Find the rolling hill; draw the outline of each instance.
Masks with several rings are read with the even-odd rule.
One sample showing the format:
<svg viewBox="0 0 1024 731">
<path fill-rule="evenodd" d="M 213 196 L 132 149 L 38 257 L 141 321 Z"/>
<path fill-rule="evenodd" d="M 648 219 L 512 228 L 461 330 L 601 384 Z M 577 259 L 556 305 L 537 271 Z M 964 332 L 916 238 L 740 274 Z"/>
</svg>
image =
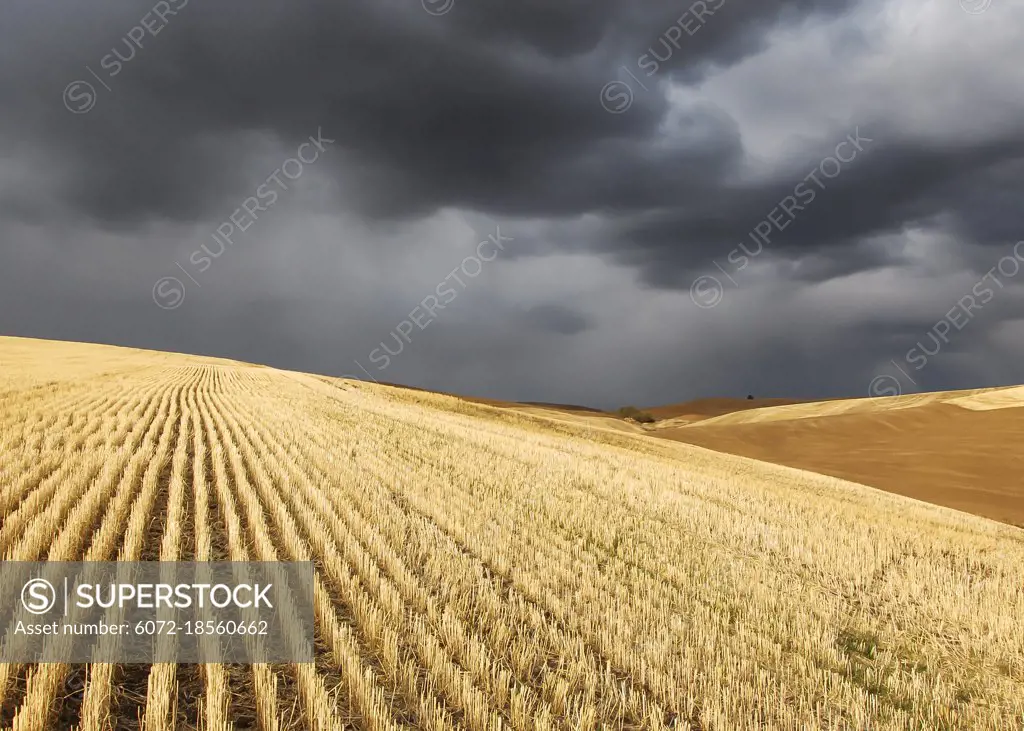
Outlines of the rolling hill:
<svg viewBox="0 0 1024 731">
<path fill-rule="evenodd" d="M 58 659 L 38 664 L 12 629 L 24 615 L 13 590 L 0 605 L 0 726 L 21 731 L 136 729 L 312 729 L 319 731 L 692 729 L 1010 729 L 1024 716 L 1024 530 L 832 477 L 709 450 L 633 429 L 608 428 L 599 418 L 538 407 L 503 408 L 444 395 L 202 357 L 82 344 L 0 338 L 0 555 L 7 561 L 303 562 L 312 579 L 283 593 L 281 617 L 307 605 L 316 630 L 287 640 L 315 662 L 217 662 L 131 664 L 64 660 L 54 637 L 37 640 Z M 923 406 L 749 422 L 709 429 L 770 428 L 825 420 L 917 414 L 930 429 L 940 423 Z M 1013 394 L 980 393 L 931 406 L 983 415 L 1012 415 Z M 108 633 L 92 646 L 107 659 L 127 640 Z M 215 630 L 205 648 L 240 646 Z"/>
<path fill-rule="evenodd" d="M 1024 453 L 1018 446 L 1024 442 L 1024 387 L 1001 388 L 805 403 L 731 412 L 685 425 L 670 421 L 655 424 L 649 434 L 722 451 L 830 475 L 1024 527 Z"/>
</svg>

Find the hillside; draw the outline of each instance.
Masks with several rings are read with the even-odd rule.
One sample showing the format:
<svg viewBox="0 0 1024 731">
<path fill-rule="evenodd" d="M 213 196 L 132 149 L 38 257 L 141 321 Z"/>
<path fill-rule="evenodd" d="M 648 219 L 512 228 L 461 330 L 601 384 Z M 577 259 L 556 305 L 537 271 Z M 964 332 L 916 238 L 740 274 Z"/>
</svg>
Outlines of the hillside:
<svg viewBox="0 0 1024 731">
<path fill-rule="evenodd" d="M 314 561 L 315 581 L 287 597 L 287 606 L 312 603 L 317 633 L 305 639 L 316 663 L 85 665 L 65 662 L 0 664 L 0 726 L 30 729 L 148 728 L 377 730 L 616 729 L 1009 729 L 1024 715 L 1024 532 L 996 522 L 828 477 L 623 431 L 435 394 L 213 359 L 97 346 L 0 338 L 0 552 L 6 560 Z M 13 600 L 0 605 L 3 652 L 11 649 Z M 109 637 L 96 645 L 116 648 L 120 640 Z"/>
<path fill-rule="evenodd" d="M 749 399 L 727 398 L 706 398 L 675 404 L 648 407 L 641 410 L 650 414 L 660 421 L 669 420 L 677 420 L 682 423 L 694 422 L 735 412 L 799 403 L 799 401 L 780 398 L 761 398 Z"/>
<path fill-rule="evenodd" d="M 718 450 L 830 475 L 1024 527 L 1024 455 L 1019 448 L 1024 436 L 1024 387 L 1016 387 L 797 404 L 726 414 L 687 425 L 660 422 L 650 434 Z"/>
</svg>

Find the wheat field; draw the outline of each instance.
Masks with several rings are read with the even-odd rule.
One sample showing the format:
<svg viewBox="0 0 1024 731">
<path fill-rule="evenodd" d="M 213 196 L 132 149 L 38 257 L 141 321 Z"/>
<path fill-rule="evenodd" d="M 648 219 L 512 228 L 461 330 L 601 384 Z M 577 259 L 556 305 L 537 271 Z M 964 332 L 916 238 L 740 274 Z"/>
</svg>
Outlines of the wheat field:
<svg viewBox="0 0 1024 731">
<path fill-rule="evenodd" d="M 208 358 L 75 344 L 0 337 L 0 552 L 6 560 L 311 560 L 315 562 L 316 663 L 292 665 L 0 665 L 0 725 L 17 729 L 452 729 L 482 731 L 541 729 L 1024 729 L 1024 530 L 829 478 L 652 438 L 564 423 L 442 396 Z"/>
</svg>

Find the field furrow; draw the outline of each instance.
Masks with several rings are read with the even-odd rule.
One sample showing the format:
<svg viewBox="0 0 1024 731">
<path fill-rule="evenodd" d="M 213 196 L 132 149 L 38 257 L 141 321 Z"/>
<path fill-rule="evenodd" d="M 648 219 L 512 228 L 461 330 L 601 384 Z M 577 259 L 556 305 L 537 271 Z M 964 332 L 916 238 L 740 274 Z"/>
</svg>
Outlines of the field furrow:
<svg viewBox="0 0 1024 731">
<path fill-rule="evenodd" d="M 132 459 L 141 464 L 143 454 L 134 449 L 147 443 L 143 438 L 141 445 L 134 441 L 129 449 L 120 450 L 119 458 L 107 463 L 102 479 L 96 480 L 92 486 L 85 487 L 79 482 L 73 482 L 63 488 L 68 494 L 82 496 L 63 530 L 58 533 L 56 542 L 53 542 L 53 520 L 40 519 L 35 522 L 36 530 L 25 535 L 20 542 L 13 547 L 8 555 L 8 560 L 37 560 L 43 552 L 49 560 L 74 560 L 82 557 L 92 533 L 91 527 L 98 512 L 97 508 L 109 494 L 111 488 L 121 476 L 125 463 Z M 146 416 L 151 417 L 156 413 L 158 425 L 169 407 L 169 397 L 165 395 L 162 400 L 153 399 L 148 403 L 140 402 L 146 409 Z M 0 664 L 0 705 L 2 707 L 8 682 L 18 670 L 18 665 Z M 149 435 L 153 434 L 151 424 L 144 418 L 137 423 L 137 436 L 149 429 Z M 118 516 L 116 511 L 109 511 L 104 516 L 101 530 Z M 107 558 L 110 553 L 103 553 L 98 558 Z M 108 530 L 109 535 L 114 535 L 114 530 Z M 126 480 L 121 479 L 122 487 Z"/>
<path fill-rule="evenodd" d="M 547 712 L 573 719 L 570 723 L 579 724 L 587 717 L 596 715 L 594 704 L 605 705 L 604 719 L 610 713 L 622 723 L 640 723 L 642 718 L 660 713 L 655 705 L 620 680 L 613 689 L 593 684 L 608 660 L 593 656 L 583 638 L 565 630 L 564 626 L 513 589 L 508 580 L 494 575 L 488 562 L 470 551 L 464 542 L 441 531 L 433 519 L 416 514 L 419 524 L 411 529 L 408 524 L 397 529 L 396 545 L 412 547 L 411 539 L 399 540 L 398 536 L 433 536 L 430 546 L 420 546 L 412 557 L 426 569 L 435 567 L 437 585 L 442 592 L 445 586 L 465 589 L 451 593 L 467 599 L 467 606 L 459 608 L 459 615 L 479 618 L 478 632 L 491 637 L 493 646 L 507 648 L 502 660 L 518 670 L 518 677 L 525 682 L 518 694 L 520 704 L 533 700 L 538 695 L 529 689 L 529 682 L 543 671 L 544 685 L 537 688 L 547 699 L 537 709 L 533 719 L 545 717 Z M 417 522 L 399 507 L 403 503 L 409 508 L 408 496 L 400 491 L 388 492 L 383 485 L 401 485 L 420 476 L 412 473 L 413 463 L 403 461 L 401 448 L 385 444 L 379 449 L 360 450 L 356 460 L 363 475 L 358 488 L 344 503 L 355 506 L 363 503 L 366 495 L 385 495 L 364 510 L 367 519 L 380 529 L 391 523 L 381 511 Z M 559 668 L 546 668 L 546 653 L 578 660 Z M 330 456 L 344 449 L 337 446 L 326 447 L 319 445 L 315 451 Z M 449 618 L 445 636 L 458 637 L 457 624 Z M 507 617 L 503 611 L 484 612 L 485 607 L 490 609 L 516 607 L 519 611 Z M 461 583 L 451 567 L 465 565 L 465 582 Z M 310 433 L 295 443 L 316 444 L 318 436 Z M 624 698 L 630 698 L 629 708 L 616 708 Z M 456 510 L 466 502 L 459 500 L 457 506 L 447 505 L 446 512 Z M 510 643 L 525 628 L 533 632 Z M 480 581 L 481 572 L 492 574 L 486 581 Z M 339 460 L 337 469 L 344 470 L 346 465 Z M 435 482 L 443 478 L 431 474 L 430 479 Z M 485 664 L 489 664 L 485 656 L 476 655 Z M 573 692 L 583 683 L 588 686 Z"/>
<path fill-rule="evenodd" d="M 406 606 L 396 589 L 379 581 L 365 581 L 369 564 L 352 536 L 339 534 L 337 515 L 327 510 L 322 496 L 314 491 L 305 475 L 285 459 L 274 459 L 279 468 L 285 470 L 284 483 L 297 489 L 283 491 L 290 504 L 285 508 L 297 521 L 304 539 L 312 547 L 326 577 L 325 588 L 334 599 L 334 605 L 345 609 L 352 619 L 348 624 L 326 613 L 322 624 L 344 678 L 351 679 L 348 693 L 365 717 L 372 709 L 373 698 L 400 697 L 405 707 L 399 716 L 416 718 L 421 726 L 428 728 L 456 728 L 460 726 L 442 700 L 433 695 L 429 688 L 439 683 L 438 668 L 453 668 L 451 661 L 435 652 L 428 668 L 428 683 L 421 682 L 416 671 L 421 661 L 414 653 L 399 651 L 402 630 L 416 614 Z M 272 436 L 260 433 L 261 429 L 250 429 L 248 438 L 236 428 L 236 436 L 247 443 L 252 455 L 265 452 L 276 457 L 284 453 Z M 270 479 L 261 459 L 254 457 L 257 480 L 265 486 Z M 263 495 L 273 495 L 272 488 L 263 490 Z M 296 531 L 294 524 L 285 530 Z"/>
<path fill-rule="evenodd" d="M 238 493 L 237 497 L 253 535 L 257 556 L 264 561 L 286 560 L 309 561 L 312 557 L 279 499 L 275 500 L 261 480 L 250 482 L 246 462 L 240 453 L 222 410 L 215 410 L 214 416 L 222 435 L 233 471 Z M 323 678 L 308 664 L 298 665 L 298 686 L 304 704 L 308 726 L 318 729 L 340 728 L 331 709 L 334 703 L 328 698 Z M 319 627 L 328 645 L 332 647 L 338 622 L 322 580 L 316 576 L 313 596 L 303 597 L 314 602 Z M 385 729 L 397 728 L 383 702 L 383 692 L 370 685 L 365 696 L 353 696 L 354 701 L 374 710 L 376 714 L 366 717 L 374 723 L 374 728 Z M 276 549 L 266 518 L 269 513 L 277 529 L 273 534 L 282 536 L 283 547 Z M 260 503 L 266 501 L 267 509 Z M 362 672 L 358 677 L 365 677 Z"/>
<path fill-rule="evenodd" d="M 92 469 L 98 455 L 109 449 L 116 449 L 129 429 L 137 427 L 142 411 L 153 403 L 153 395 L 166 386 L 159 385 L 127 394 L 121 391 L 117 397 L 105 399 L 96 409 L 86 412 L 86 420 L 79 429 L 69 432 L 71 436 L 61 448 L 42 446 L 35 448 L 41 459 L 28 456 L 25 462 L 32 461 L 33 466 L 24 468 L 18 480 L 4 494 L 0 511 L 5 519 L 0 531 L 0 551 L 7 550 L 17 539 L 19 533 L 33 518 L 37 517 L 41 506 L 47 506 L 52 517 L 55 508 L 64 505 L 53 498 L 62 484 L 76 468 L 79 473 Z"/>
<path fill-rule="evenodd" d="M 214 493 L 226 535 L 227 556 L 230 561 L 250 561 L 254 553 L 249 548 L 252 541 L 241 521 L 230 486 L 232 479 L 228 470 L 224 447 L 215 424 L 212 396 L 220 386 L 218 378 L 211 394 L 205 394 L 200 405 L 204 431 L 208 435 L 209 452 L 214 478 Z M 282 728 L 287 728 L 279 709 L 278 699 L 279 677 L 269 664 L 253 664 L 251 671 L 251 688 L 253 692 L 255 720 L 262 731 L 277 731 Z"/>
<path fill-rule="evenodd" d="M 185 545 L 189 531 L 185 523 L 187 506 L 192 498 L 187 480 L 191 476 L 190 453 L 193 437 L 190 430 L 193 426 L 196 406 L 194 391 L 190 389 L 186 394 L 176 447 L 172 459 L 169 482 L 166 515 L 159 553 L 159 561 L 172 563 L 180 560 L 189 553 Z M 144 729 L 159 729 L 175 727 L 177 720 L 177 665 L 173 663 L 161 663 L 153 665 L 149 676 L 145 708 Z M 176 637 L 169 635 L 160 635 L 161 654 L 173 652 Z M 163 580 L 172 585 L 176 583 L 174 573 L 169 571 Z"/>
<path fill-rule="evenodd" d="M 425 552 L 412 555 L 412 561 L 424 568 L 422 556 L 434 553 L 434 565 L 442 567 L 445 578 L 432 588 L 426 588 L 394 549 L 411 545 L 417 538 L 436 526 L 396 525 L 396 516 L 403 514 L 397 502 L 366 478 L 368 474 L 353 470 L 354 463 L 329 456 L 349 453 L 350 444 L 321 445 L 319 433 L 298 433 L 294 457 L 278 446 L 264 441 L 264 453 L 270 453 L 300 487 L 308 505 L 324 516 L 326 527 L 356 576 L 347 583 L 358 580 L 372 589 L 401 620 L 398 628 L 381 628 L 385 632 L 399 632 L 395 639 L 409 643 L 416 654 L 403 660 L 420 663 L 420 656 L 430 657 L 441 678 L 467 673 L 480 692 L 488 694 L 487 702 L 502 712 L 513 728 L 542 727 L 555 715 L 552 708 L 537 695 L 523 672 L 516 676 L 509 668 L 517 648 L 506 641 L 514 635 L 489 622 L 467 626 L 461 606 L 444 606 L 452 598 L 443 588 L 458 581 L 451 573 L 457 558 L 436 542 Z M 462 684 L 450 700 L 460 708 L 475 697 L 473 687 Z M 476 638 L 476 631 L 494 640 L 490 646 Z M 359 607 L 361 593 L 356 593 L 347 600 Z M 352 489 L 342 490 L 333 487 L 351 480 Z M 298 465 L 305 465 L 317 487 Z M 471 584 L 475 584 L 479 574 L 471 571 Z M 491 652 L 495 646 L 510 652 Z M 425 629 L 437 626 L 438 632 Z"/>
<path fill-rule="evenodd" d="M 181 384 L 165 393 L 168 406 L 167 415 L 160 425 L 150 429 L 145 438 L 146 447 L 137 451 L 123 472 L 122 479 L 110 509 L 86 554 L 85 560 L 130 560 L 139 553 L 139 535 L 149 522 L 159 475 L 162 471 L 173 436 L 177 432 L 180 415 L 180 397 L 186 386 Z M 113 680 L 119 669 L 116 664 L 103 662 L 89 665 L 81 713 L 80 728 L 95 731 L 112 727 L 116 717 L 111 703 L 116 701 Z M 100 639 L 101 647 L 108 651 L 119 643 L 116 637 L 108 635 Z M 108 622 L 118 622 L 119 613 L 114 609 L 108 611 Z"/>
<path fill-rule="evenodd" d="M 212 369 L 207 368 L 189 403 L 191 413 L 190 430 L 192 435 L 191 454 L 191 483 L 193 498 L 192 559 L 198 562 L 205 562 L 214 560 L 213 545 L 213 523 L 210 515 L 209 474 L 207 470 L 207 439 L 199 409 L 199 399 L 207 394 L 213 382 Z M 189 673 L 188 685 L 195 691 L 194 696 L 197 705 L 195 725 L 213 731 L 230 731 L 233 727 L 229 720 L 230 702 L 230 691 L 227 673 L 224 664 L 211 662 L 193 667 Z M 212 637 L 206 635 L 202 641 L 208 655 L 215 656 L 216 643 Z M 205 622 L 211 616 L 205 611 L 200 618 Z"/>
<path fill-rule="evenodd" d="M 63 686 L 70 667 L 62 663 L 52 663 L 39 666 L 28 678 L 26 697 L 14 720 L 14 728 L 18 731 L 27 731 L 46 728 L 57 691 Z M 139 524 L 146 521 L 149 516 L 147 499 L 152 493 L 155 482 L 154 472 L 158 469 L 153 466 L 162 464 L 178 419 L 177 397 L 181 387 L 176 387 L 168 401 L 168 413 L 159 441 L 155 447 L 155 458 L 143 479 L 142 491 L 136 504 L 117 560 L 135 560 L 141 542 Z M 109 682 L 104 682 L 93 666 L 90 670 L 89 679 L 85 688 L 83 712 L 103 702 L 95 700 L 95 695 L 110 692 Z M 94 542 L 85 556 L 86 560 L 108 559 L 110 553 L 106 546 Z M 110 520 L 116 519 L 117 513 L 113 511 L 107 513 L 100 528 L 101 533 Z M 101 482 L 96 482 L 96 487 L 107 492 L 112 481 L 105 485 Z M 100 639 L 101 644 L 108 641 L 115 642 L 109 635 Z M 69 551 L 80 548 L 73 543 L 67 546 Z M 139 453 L 125 451 L 125 456 Z M 116 475 L 121 471 L 116 469 L 110 475 Z"/>
</svg>

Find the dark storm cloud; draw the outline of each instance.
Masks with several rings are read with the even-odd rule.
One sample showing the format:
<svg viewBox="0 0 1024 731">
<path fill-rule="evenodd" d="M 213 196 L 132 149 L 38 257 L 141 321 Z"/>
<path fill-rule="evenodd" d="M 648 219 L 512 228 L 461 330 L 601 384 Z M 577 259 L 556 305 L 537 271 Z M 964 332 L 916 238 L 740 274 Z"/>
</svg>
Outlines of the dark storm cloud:
<svg viewBox="0 0 1024 731">
<path fill-rule="evenodd" d="M 968 242 L 1005 243 L 1009 237 L 1024 236 L 1024 213 L 1009 202 L 1024 193 L 1024 178 L 1019 174 L 1024 160 L 1024 127 L 1001 139 L 980 141 L 957 149 L 945 144 L 929 145 L 902 138 L 878 120 L 874 125 L 857 126 L 864 150 L 848 166 L 836 165 L 830 144 L 822 153 L 834 159 L 822 175 L 822 154 L 807 157 L 797 174 L 757 185 L 715 190 L 692 205 L 623 219 L 604 245 L 616 252 L 626 240 L 631 244 L 620 256 L 641 268 L 653 284 L 670 287 L 691 281 L 678 278 L 692 268 L 708 267 L 708 258 L 723 260 L 742 245 L 741 255 L 759 255 L 763 252 L 782 257 L 837 258 L 862 269 L 881 262 L 870 256 L 854 263 L 849 258 L 857 253 L 856 243 L 864 237 L 898 232 L 901 228 L 927 222 L 940 214 L 950 217 L 950 226 Z M 782 202 L 793 197 L 788 216 Z M 843 154 L 853 156 L 848 146 Z M 755 230 L 762 224 L 764 235 Z"/>
<path fill-rule="evenodd" d="M 477 215 L 499 221 L 517 240 L 400 358 L 386 378 L 445 389 L 537 400 L 653 403 L 718 392 L 766 395 L 861 394 L 875 365 L 902 352 L 971 286 L 952 275 L 986 272 L 1008 243 L 1024 238 L 1024 114 L 1018 104 L 1021 58 L 1007 53 L 1006 35 L 1021 16 L 997 5 L 978 17 L 932 3 L 879 0 L 589 0 L 455 0 L 454 4 L 400 0 L 131 1 L 7 0 L 0 19 L 0 331 L 196 351 L 330 373 L 348 372 L 420 300 L 491 231 L 464 222 Z M 775 209 L 856 128 L 873 142 L 768 242 L 725 306 L 697 312 L 686 293 L 696 275 L 736 263 L 729 257 Z M 312 174 L 195 284 L 176 270 L 304 140 L 320 131 L 334 142 Z M 996 324 L 1009 322 L 1017 296 L 1007 289 L 957 343 L 957 370 L 936 361 L 926 376 L 933 387 L 955 386 L 954 373 L 981 372 Z M 167 314 L 149 301 L 154 280 L 177 275 L 188 288 L 185 307 Z M 613 80 L 629 86 L 631 105 L 617 115 L 602 108 L 602 89 Z"/>
<path fill-rule="evenodd" d="M 597 91 L 622 61 L 639 59 L 689 8 L 676 2 L 614 3 L 461 3 L 458 11 L 435 17 L 398 2 L 308 2 L 289 10 L 271 2 L 205 4 L 176 0 L 161 24 L 148 6 L 107 2 L 78 7 L 18 0 L 5 11 L 12 19 L 1 32 L 11 62 L 4 74 L 5 132 L 25 144 L 40 145 L 65 164 L 59 190 L 70 205 L 103 222 L 201 218 L 245 186 L 245 133 L 265 132 L 292 143 L 320 125 L 347 151 L 335 173 L 359 178 L 351 204 L 374 216 L 419 215 L 443 206 L 461 206 L 517 215 L 569 215 L 589 210 L 640 210 L 669 204 L 718 178 L 740 154 L 740 143 L 727 121 L 709 109 L 693 110 L 694 121 L 712 127 L 700 147 L 663 152 L 651 147 L 665 104 L 653 94 L 624 116 L 607 115 L 596 105 Z M 775 17 L 799 17 L 812 11 L 837 12 L 848 3 L 800 1 L 761 3 L 733 1 L 719 9 L 699 34 L 674 48 L 665 68 L 692 71 L 711 61 L 723 63 L 754 51 Z M 96 86 L 97 105 L 89 114 L 73 115 L 55 103 L 64 84 L 79 78 Z M 130 35 L 144 16 L 160 32 L 133 45 Z M 90 76 L 87 65 L 112 91 Z"/>
<path fill-rule="evenodd" d="M 525 316 L 528 323 L 541 330 L 564 335 L 576 335 L 590 328 L 592 324 L 585 314 L 563 305 L 550 303 L 535 306 L 526 311 Z"/>
<path fill-rule="evenodd" d="M 663 58 L 650 86 L 674 76 L 694 82 L 714 64 L 728 64 L 760 50 L 774 25 L 844 12 L 849 1 L 708 2 L 695 26 L 693 3 L 521 3 L 501 2 L 461 3 L 458 11 L 435 17 L 397 2 L 309 2 L 290 12 L 272 2 L 209 5 L 177 0 L 159 24 L 148 5 L 109 3 L 84 7 L 16 2 L 8 10 L 5 86 L 6 134 L 58 161 L 54 191 L 66 205 L 114 229 L 156 219 L 192 221 L 214 216 L 261 177 L 250 161 L 261 135 L 291 144 L 321 126 L 341 147 L 332 172 L 347 183 L 345 205 L 372 217 L 416 217 L 448 205 L 500 215 L 544 217 L 600 212 L 613 221 L 601 248 L 636 266 L 657 286 L 686 287 L 686 272 L 731 249 L 800 182 L 786 166 L 767 180 L 734 182 L 745 150 L 736 123 L 710 103 L 695 103 L 683 111 L 688 144 L 660 148 L 658 127 L 668 110 L 662 95 L 641 93 L 627 115 L 602 114 L 595 92 L 625 64 L 643 78 L 638 59 Z M 1020 131 L 956 148 L 888 135 L 884 119 L 865 119 L 862 129 L 876 140 L 873 151 L 834 182 L 788 231 L 769 244 L 778 256 L 849 244 L 864 235 L 881 233 L 951 209 L 971 236 L 1020 228 L 1005 216 L 978 216 L 968 194 L 987 167 L 1020 152 Z M 96 86 L 98 106 L 86 115 L 69 114 L 51 93 L 78 76 Z M 145 16 L 160 30 L 137 47 L 129 36 Z M 109 92 L 88 75 L 86 64 L 112 86 Z M 809 145 L 805 167 L 817 164 Z"/>
</svg>

